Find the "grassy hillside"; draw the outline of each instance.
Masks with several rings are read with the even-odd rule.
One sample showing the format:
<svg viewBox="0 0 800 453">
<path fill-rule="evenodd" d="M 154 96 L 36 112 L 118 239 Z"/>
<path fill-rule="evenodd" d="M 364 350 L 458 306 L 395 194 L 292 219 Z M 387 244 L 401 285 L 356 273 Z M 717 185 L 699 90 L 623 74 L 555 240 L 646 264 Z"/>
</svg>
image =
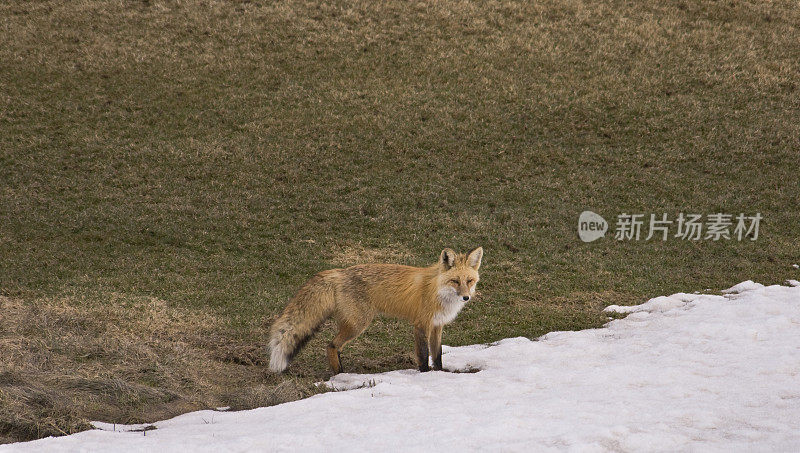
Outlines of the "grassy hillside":
<svg viewBox="0 0 800 453">
<path fill-rule="evenodd" d="M 322 351 L 333 330 L 325 328 L 284 376 L 269 375 L 265 365 L 266 328 L 296 288 L 319 270 L 375 260 L 426 266 L 445 247 L 486 249 L 479 296 L 444 333 L 444 344 L 458 345 L 602 325 L 602 306 L 634 303 L 675 291 L 717 290 L 747 279 L 773 284 L 798 275 L 800 227 L 800 12 L 794 2 L 577 0 L 408 2 L 115 1 L 83 0 L 71 2 L 3 2 L 0 12 L 0 441 L 26 439 L 84 429 L 90 419 L 144 423 L 196 408 L 230 405 L 241 409 L 299 398 L 314 392 L 312 383 L 328 377 Z M 612 223 L 620 213 L 761 213 L 764 217 L 757 241 L 579 241 L 576 231 L 578 214 L 590 208 Z M 411 328 L 400 322 L 382 318 L 342 353 L 346 371 L 370 372 L 411 367 Z"/>
</svg>

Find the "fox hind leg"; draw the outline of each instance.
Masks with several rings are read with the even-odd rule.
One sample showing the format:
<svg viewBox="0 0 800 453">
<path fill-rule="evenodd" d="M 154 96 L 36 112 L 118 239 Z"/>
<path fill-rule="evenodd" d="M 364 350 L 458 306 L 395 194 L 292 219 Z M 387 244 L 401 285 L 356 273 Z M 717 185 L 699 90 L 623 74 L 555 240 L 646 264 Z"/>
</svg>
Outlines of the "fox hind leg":
<svg viewBox="0 0 800 453">
<path fill-rule="evenodd" d="M 359 323 L 359 325 L 354 325 L 346 320 L 339 322 L 339 330 L 337 334 L 327 347 L 327 355 L 330 367 L 335 374 L 343 372 L 340 354 L 340 352 L 346 344 L 360 335 L 369 323 L 369 321 Z"/>
</svg>

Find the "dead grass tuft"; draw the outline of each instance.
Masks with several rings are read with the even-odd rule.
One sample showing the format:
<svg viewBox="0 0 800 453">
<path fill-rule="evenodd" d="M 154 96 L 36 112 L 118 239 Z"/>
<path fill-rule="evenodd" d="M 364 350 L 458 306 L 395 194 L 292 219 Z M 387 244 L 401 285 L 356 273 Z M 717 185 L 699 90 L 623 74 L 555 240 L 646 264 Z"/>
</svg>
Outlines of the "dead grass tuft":
<svg viewBox="0 0 800 453">
<path fill-rule="evenodd" d="M 239 410 L 257 407 L 262 407 L 275 405 L 304 398 L 328 390 L 323 386 L 317 386 L 306 379 L 302 379 L 295 377 L 287 377 L 287 378 L 267 383 L 261 383 L 224 394 L 224 399 L 228 402 L 228 406 L 233 410 Z"/>
<path fill-rule="evenodd" d="M 29 303 L 0 296 L 0 358 L 5 368 L 0 374 L 0 441 L 16 441 L 72 433 L 90 428 L 89 420 L 99 420 L 120 423 L 147 423 L 197 409 L 222 406 L 244 409 L 280 403 L 312 394 L 316 390 L 296 380 L 288 380 L 279 385 L 264 384 L 274 377 L 264 376 L 262 367 L 264 346 L 235 338 L 215 315 L 194 310 L 177 309 L 156 298 L 132 298 L 117 294 L 109 300 L 39 299 Z"/>
<path fill-rule="evenodd" d="M 366 247 L 359 243 L 354 244 L 342 245 L 334 247 L 331 251 L 331 255 L 330 262 L 337 266 L 346 267 L 358 264 L 377 263 L 390 263 L 401 264 L 408 263 L 412 257 L 408 250 L 403 250 L 402 247 L 394 247 L 374 248 Z"/>
</svg>

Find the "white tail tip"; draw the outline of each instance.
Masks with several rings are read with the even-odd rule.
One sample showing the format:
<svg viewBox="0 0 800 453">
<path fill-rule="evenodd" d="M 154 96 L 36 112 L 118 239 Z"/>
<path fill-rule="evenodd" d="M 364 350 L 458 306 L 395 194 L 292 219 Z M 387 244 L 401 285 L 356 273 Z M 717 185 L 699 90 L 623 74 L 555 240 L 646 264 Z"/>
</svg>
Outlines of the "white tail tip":
<svg viewBox="0 0 800 453">
<path fill-rule="evenodd" d="M 280 345 L 272 345 L 271 348 L 270 364 L 269 365 L 270 370 L 276 373 L 283 372 L 288 366 L 288 358 L 283 349 Z"/>
</svg>

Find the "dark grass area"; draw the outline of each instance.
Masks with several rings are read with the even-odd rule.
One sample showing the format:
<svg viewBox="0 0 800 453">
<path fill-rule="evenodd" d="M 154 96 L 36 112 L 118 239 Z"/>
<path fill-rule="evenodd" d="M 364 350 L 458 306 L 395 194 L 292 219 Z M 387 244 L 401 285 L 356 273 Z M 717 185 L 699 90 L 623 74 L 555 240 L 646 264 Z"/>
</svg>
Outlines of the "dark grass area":
<svg viewBox="0 0 800 453">
<path fill-rule="evenodd" d="M 544 1 L 365 2 L 97 1 L 5 2 L 0 13 L 0 294 L 22 303 L 115 304 L 150 296 L 186 313 L 199 312 L 216 320 L 209 332 L 226 338 L 249 357 L 221 374 L 248 373 L 249 405 L 266 404 L 261 396 L 284 382 L 269 376 L 248 345 L 263 348 L 265 328 L 297 287 L 318 270 L 361 262 L 389 261 L 426 266 L 445 248 L 485 247 L 479 296 L 444 333 L 445 344 L 458 345 L 601 325 L 604 305 L 636 303 L 671 292 L 726 288 L 747 278 L 770 284 L 797 277 L 800 213 L 800 14 L 793 2 L 698 2 Z M 764 216 L 758 241 L 581 242 L 575 233 L 578 214 L 589 208 L 613 223 L 620 213 L 760 213 Z M 345 350 L 343 360 L 348 370 L 370 372 L 410 366 L 411 329 L 398 321 L 379 320 Z M 130 373 L 127 381 L 183 395 L 175 400 L 224 405 L 230 380 L 204 377 L 202 391 L 146 381 L 146 374 Z M 301 353 L 286 380 L 300 387 L 327 376 L 321 347 L 332 334 L 327 328 Z M 218 347 L 196 342 L 198 357 L 220 364 Z M 136 405 L 136 420 L 147 421 L 165 413 Z M 19 331 L 2 326 L 3 356 Z M 158 372 L 180 375 L 188 364 L 177 361 Z"/>
</svg>

